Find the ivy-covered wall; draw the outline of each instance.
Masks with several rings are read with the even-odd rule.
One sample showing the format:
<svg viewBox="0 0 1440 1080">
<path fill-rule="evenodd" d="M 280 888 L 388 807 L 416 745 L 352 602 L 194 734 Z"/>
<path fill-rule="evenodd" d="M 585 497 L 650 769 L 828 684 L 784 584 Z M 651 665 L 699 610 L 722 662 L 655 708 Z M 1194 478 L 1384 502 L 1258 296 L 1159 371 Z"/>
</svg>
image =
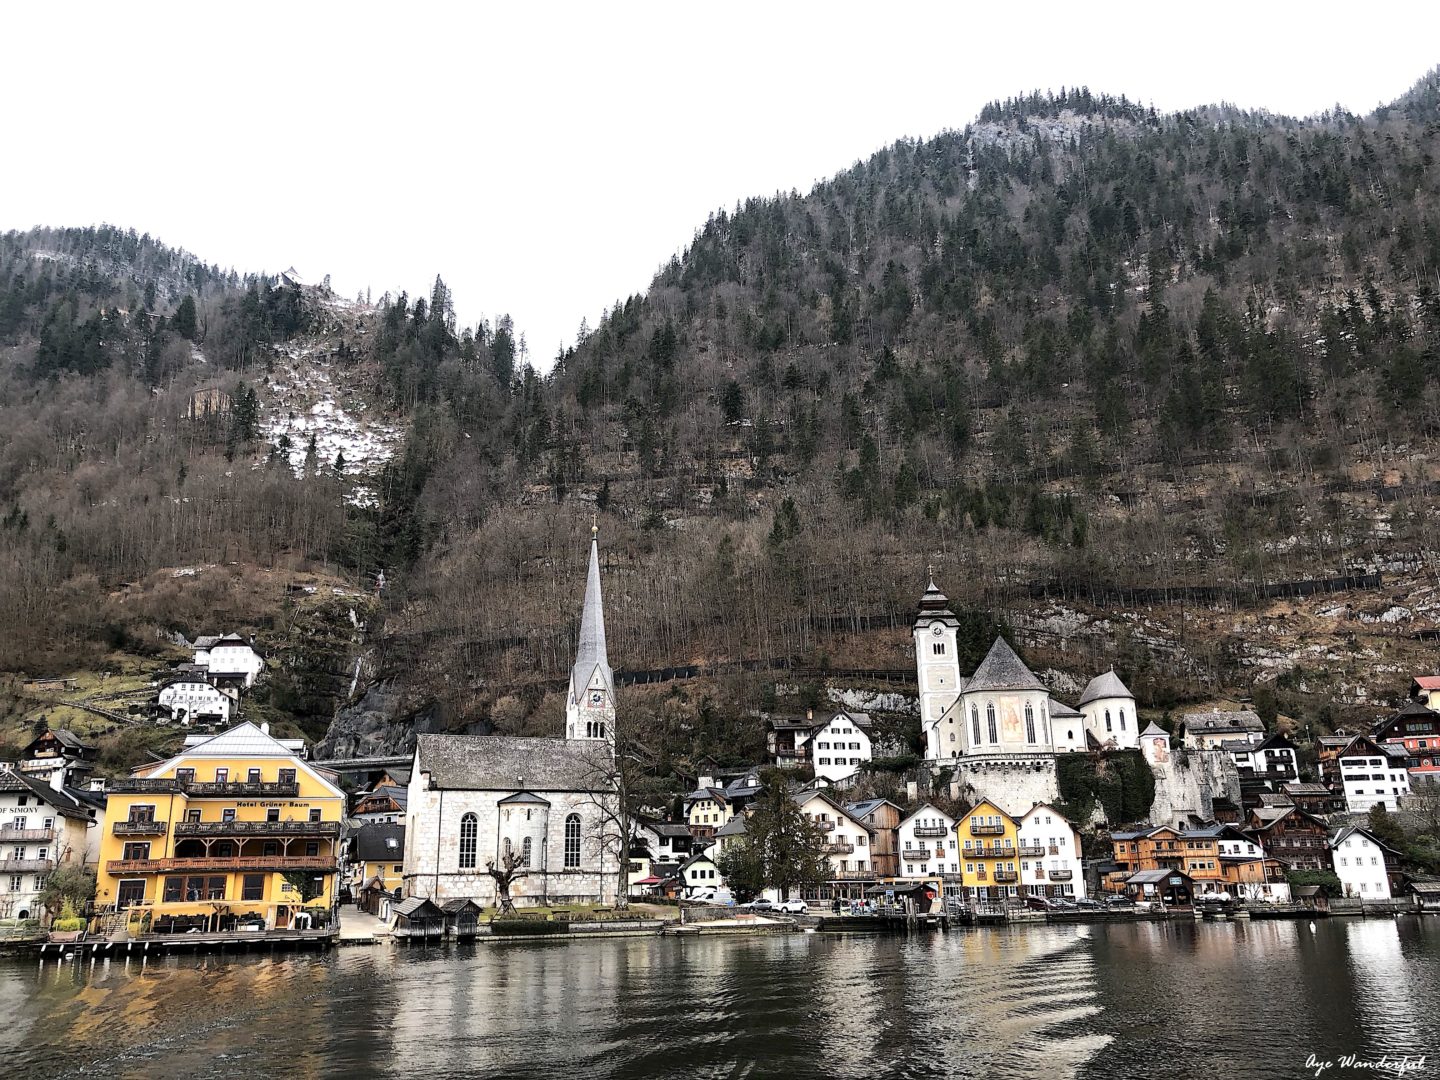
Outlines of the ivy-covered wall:
<svg viewBox="0 0 1440 1080">
<path fill-rule="evenodd" d="M 1148 764 L 1139 750 L 1121 750 L 1094 754 L 1064 754 L 1056 758 L 1062 813 L 1079 826 L 1088 820 L 1097 804 L 1103 808 L 1107 821 L 1112 825 L 1143 821 L 1148 818 L 1155 793 L 1155 779 Z"/>
</svg>

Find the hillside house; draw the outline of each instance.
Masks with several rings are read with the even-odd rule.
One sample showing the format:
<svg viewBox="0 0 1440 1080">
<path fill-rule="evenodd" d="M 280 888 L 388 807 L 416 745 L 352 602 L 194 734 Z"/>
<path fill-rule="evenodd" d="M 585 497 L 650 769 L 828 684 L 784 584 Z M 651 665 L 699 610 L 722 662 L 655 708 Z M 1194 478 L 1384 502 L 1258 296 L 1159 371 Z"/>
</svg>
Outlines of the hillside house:
<svg viewBox="0 0 1440 1080">
<path fill-rule="evenodd" d="M 246 689 L 252 686 L 265 666 L 265 662 L 251 645 L 237 634 L 226 634 L 216 639 L 203 650 L 207 658 L 205 662 L 209 681 L 218 686 L 233 686 Z M 197 645 L 195 662 L 199 665 L 202 649 Z"/>
<path fill-rule="evenodd" d="M 1407 754 L 1403 746 L 1382 744 L 1367 736 L 1357 735 L 1335 756 L 1326 779 L 1343 799 L 1347 810 L 1352 813 L 1366 813 L 1375 805 L 1383 805 L 1392 812 L 1399 808 L 1400 799 L 1411 793 Z"/>
<path fill-rule="evenodd" d="M 1193 749 L 1225 749 L 1225 743 L 1259 743 L 1265 738 L 1264 722 L 1251 709 L 1231 712 L 1200 712 L 1183 714 L 1179 730 L 1183 746 Z"/>
<path fill-rule="evenodd" d="M 850 779 L 864 763 L 873 759 L 873 743 L 870 735 L 871 719 L 866 713 L 837 711 L 817 720 L 812 709 L 803 719 L 773 719 L 767 722 L 767 746 L 771 762 L 780 768 L 795 768 L 806 764 L 811 765 L 817 779 L 837 784 Z"/>
<path fill-rule="evenodd" d="M 1081 839 L 1077 830 L 1058 810 L 1048 804 L 1038 804 L 1018 818 L 1018 850 L 1020 858 L 1021 890 L 1026 895 L 1075 899 L 1086 897 Z"/>
<path fill-rule="evenodd" d="M 1278 860 L 1289 870 L 1315 870 L 1328 869 L 1330 864 L 1328 831 L 1325 821 L 1294 806 L 1251 809 L 1244 832 L 1253 838 L 1267 855 Z"/>
<path fill-rule="evenodd" d="M 1417 700 L 1407 704 L 1391 717 L 1376 725 L 1372 737 L 1387 749 L 1399 747 L 1406 753 L 1406 765 L 1413 787 L 1419 782 L 1440 782 L 1440 712 Z"/>
<path fill-rule="evenodd" d="M 61 785 L 77 789 L 86 786 L 98 755 L 98 749 L 68 729 L 50 729 L 35 738 L 21 751 L 17 769 L 28 777 L 49 784 L 57 770 L 61 775 Z"/>
<path fill-rule="evenodd" d="M 1344 897 L 1365 900 L 1389 900 L 1394 894 L 1391 878 L 1398 875 L 1399 854 L 1364 828 L 1347 827 L 1340 830 L 1330 839 L 1333 871 L 1341 881 Z"/>
<path fill-rule="evenodd" d="M 235 704 L 235 690 L 223 690 L 213 684 L 206 678 L 196 674 L 185 674 L 165 684 L 159 691 L 157 702 L 161 710 L 168 712 L 171 720 L 185 726 L 196 724 L 229 724 Z"/>
</svg>

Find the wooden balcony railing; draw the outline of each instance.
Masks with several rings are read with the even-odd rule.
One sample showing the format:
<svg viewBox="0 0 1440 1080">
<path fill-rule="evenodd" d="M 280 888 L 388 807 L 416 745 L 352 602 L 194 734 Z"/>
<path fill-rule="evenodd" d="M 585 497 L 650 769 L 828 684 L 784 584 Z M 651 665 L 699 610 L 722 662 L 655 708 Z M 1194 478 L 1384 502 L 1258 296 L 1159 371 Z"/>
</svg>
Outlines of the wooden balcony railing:
<svg viewBox="0 0 1440 1080">
<path fill-rule="evenodd" d="M 929 849 L 907 849 L 902 852 L 903 859 L 910 861 L 927 861 L 931 859 L 933 854 Z"/>
<path fill-rule="evenodd" d="M 151 820 L 118 820 L 113 823 L 112 831 L 115 836 L 165 836 L 168 822 Z"/>
<path fill-rule="evenodd" d="M 835 822 L 826 820 L 815 821 L 816 827 L 823 832 L 830 832 L 834 830 L 835 826 Z"/>
<path fill-rule="evenodd" d="M 1016 849 L 984 845 L 966 850 L 962 853 L 967 857 L 986 858 L 1014 858 L 1016 854 Z"/>
<path fill-rule="evenodd" d="M 0 843 L 51 842 L 56 838 L 56 832 L 53 828 L 27 829 L 18 829 L 11 827 L 0 828 Z"/>
<path fill-rule="evenodd" d="M 185 785 L 186 793 L 192 797 L 217 797 L 238 796 L 271 797 L 294 797 L 298 795 L 298 781 L 293 781 L 227 781 L 223 782 L 192 782 Z"/>
<path fill-rule="evenodd" d="M 912 828 L 913 835 L 918 838 L 929 838 L 944 837 L 949 834 L 949 830 L 943 825 L 927 825 L 923 826 L 917 825 Z"/>
<path fill-rule="evenodd" d="M 174 831 L 175 837 L 305 836 L 338 837 L 340 832 L 340 822 L 328 821 L 233 821 L 203 822 L 177 822 Z"/>
<path fill-rule="evenodd" d="M 1049 872 L 1050 880 L 1061 881 L 1068 881 L 1072 879 L 1074 872 L 1070 869 L 1056 869 Z"/>
<path fill-rule="evenodd" d="M 1005 883 L 1014 882 L 1018 880 L 1017 872 L 996 870 L 993 874 L 993 877 L 996 882 Z"/>
<path fill-rule="evenodd" d="M 52 859 L 6 859 L 0 861 L 0 875 L 20 874 L 30 872 L 48 873 L 56 869 L 56 861 Z"/>
<path fill-rule="evenodd" d="M 828 842 L 824 845 L 822 850 L 827 854 L 849 854 L 855 852 L 855 845 L 851 843 L 843 841 Z"/>
<path fill-rule="evenodd" d="M 1038 844 L 1021 844 L 1018 849 L 1019 856 L 1030 857 L 1043 856 L 1045 852 L 1045 846 Z"/>
<path fill-rule="evenodd" d="M 989 825 L 972 822 L 970 825 L 970 831 L 972 835 L 978 836 L 1003 835 L 1005 830 L 1004 825 Z"/>
<path fill-rule="evenodd" d="M 832 880 L 855 881 L 867 881 L 876 879 L 876 873 L 872 870 L 859 871 L 849 870 L 836 872 L 832 876 Z"/>
<path fill-rule="evenodd" d="M 270 871 L 311 870 L 331 872 L 337 869 L 337 859 L 332 855 L 310 856 L 274 856 L 219 857 L 211 858 L 175 858 L 111 860 L 105 865 L 109 874 L 136 873 L 157 873 L 186 871 L 205 872 L 247 871 Z"/>
</svg>

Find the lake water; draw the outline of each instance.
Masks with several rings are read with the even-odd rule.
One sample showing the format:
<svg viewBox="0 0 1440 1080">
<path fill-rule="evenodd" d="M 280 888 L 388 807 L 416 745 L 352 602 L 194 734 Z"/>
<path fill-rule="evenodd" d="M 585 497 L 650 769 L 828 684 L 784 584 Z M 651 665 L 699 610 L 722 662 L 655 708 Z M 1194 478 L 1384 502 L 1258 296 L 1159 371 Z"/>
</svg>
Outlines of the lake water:
<svg viewBox="0 0 1440 1080">
<path fill-rule="evenodd" d="M 1341 1068 L 1339 1056 L 1432 1055 L 1411 1078 L 1440 1080 L 1440 916 L 1395 918 L 1251 923 L 1138 923 L 961 930 L 914 937 L 795 935 L 360 948 L 275 958 L 191 957 L 70 964 L 7 961 L 0 965 L 0 1075 L 19 1077 L 362 1077 L 737 1078 L 868 1077 L 1270 1079 L 1307 1076 L 1306 1055 L 1338 1061 L 1326 1076 L 1378 1075 Z"/>
</svg>

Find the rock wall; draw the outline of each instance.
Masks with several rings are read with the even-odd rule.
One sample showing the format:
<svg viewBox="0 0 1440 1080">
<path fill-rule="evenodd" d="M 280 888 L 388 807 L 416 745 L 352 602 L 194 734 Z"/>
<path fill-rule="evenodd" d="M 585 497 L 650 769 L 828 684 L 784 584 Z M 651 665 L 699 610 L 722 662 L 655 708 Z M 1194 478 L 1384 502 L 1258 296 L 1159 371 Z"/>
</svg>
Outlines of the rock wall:
<svg viewBox="0 0 1440 1080">
<path fill-rule="evenodd" d="M 973 803 L 987 798 L 1013 817 L 1029 811 L 1036 803 L 1052 803 L 1059 800 L 1059 788 L 1054 755 L 1025 755 L 1006 759 L 969 758 L 955 759 L 940 767 L 952 769 L 951 796 Z"/>
<path fill-rule="evenodd" d="M 439 718 L 433 709 L 426 708 L 416 711 L 401 685 L 396 680 L 386 680 L 370 685 L 359 700 L 338 709 L 324 737 L 314 751 L 317 758 L 344 758 L 398 755 L 411 752 L 415 746 L 414 734 L 440 731 Z"/>
<path fill-rule="evenodd" d="M 1213 799 L 1226 798 L 1239 807 L 1241 800 L 1239 774 L 1232 757 L 1223 750 L 1172 749 L 1165 755 L 1146 754 L 1155 778 L 1155 795 L 1149 819 L 1153 824 L 1176 826 L 1192 815 L 1206 821 L 1213 818 Z"/>
</svg>

